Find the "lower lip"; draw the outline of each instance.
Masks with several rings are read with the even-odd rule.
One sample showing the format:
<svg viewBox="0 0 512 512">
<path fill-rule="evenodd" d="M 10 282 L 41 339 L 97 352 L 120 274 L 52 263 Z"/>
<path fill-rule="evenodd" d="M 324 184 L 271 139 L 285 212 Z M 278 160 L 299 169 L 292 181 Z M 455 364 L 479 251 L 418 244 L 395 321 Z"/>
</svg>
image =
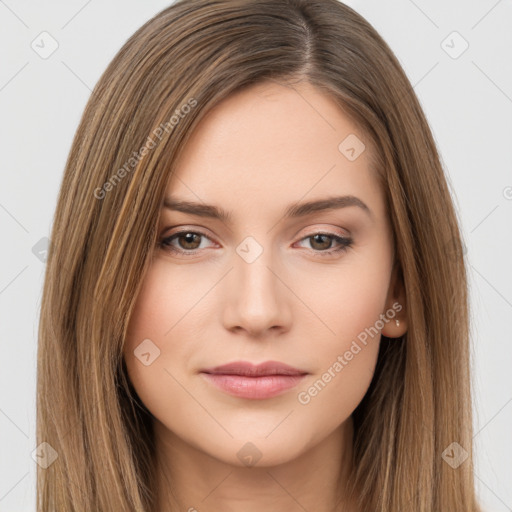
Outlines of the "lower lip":
<svg viewBox="0 0 512 512">
<path fill-rule="evenodd" d="M 267 399 L 281 394 L 297 385 L 306 375 L 271 375 L 255 377 L 249 377 L 237 375 L 223 374 L 215 374 L 201 373 L 205 379 L 221 390 L 238 397 L 249 399 Z"/>
</svg>

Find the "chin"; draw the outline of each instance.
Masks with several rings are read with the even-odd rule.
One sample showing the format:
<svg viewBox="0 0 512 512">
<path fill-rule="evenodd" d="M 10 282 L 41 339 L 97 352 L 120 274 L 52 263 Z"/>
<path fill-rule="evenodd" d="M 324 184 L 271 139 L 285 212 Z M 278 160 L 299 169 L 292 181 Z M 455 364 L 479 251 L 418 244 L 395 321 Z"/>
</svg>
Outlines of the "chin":
<svg viewBox="0 0 512 512">
<path fill-rule="evenodd" d="M 279 435 L 275 432 L 269 435 L 257 436 L 246 435 L 241 437 L 235 436 L 226 446 L 225 443 L 212 453 L 211 439 L 208 450 L 212 456 L 228 464 L 239 467 L 272 467 L 287 463 L 299 457 L 307 448 L 306 441 L 284 430 Z"/>
</svg>

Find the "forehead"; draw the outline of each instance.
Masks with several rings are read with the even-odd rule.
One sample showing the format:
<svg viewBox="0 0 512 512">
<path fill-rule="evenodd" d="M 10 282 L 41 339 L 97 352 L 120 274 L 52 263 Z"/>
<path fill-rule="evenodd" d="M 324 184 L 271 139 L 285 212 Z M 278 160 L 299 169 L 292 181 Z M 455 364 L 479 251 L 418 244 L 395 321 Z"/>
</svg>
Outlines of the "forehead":
<svg viewBox="0 0 512 512">
<path fill-rule="evenodd" d="M 306 82 L 289 87 L 272 82 L 265 82 L 232 94 L 213 108 L 201 121 L 184 148 L 167 188 L 166 195 L 192 201 L 220 204 L 227 210 L 253 211 L 257 207 L 281 209 L 290 203 L 338 195 L 352 195 L 361 198 L 366 204 L 373 203 L 378 214 L 382 205 L 382 195 L 374 170 L 369 168 L 370 156 L 370 141 L 343 112 L 331 97 Z"/>
</svg>

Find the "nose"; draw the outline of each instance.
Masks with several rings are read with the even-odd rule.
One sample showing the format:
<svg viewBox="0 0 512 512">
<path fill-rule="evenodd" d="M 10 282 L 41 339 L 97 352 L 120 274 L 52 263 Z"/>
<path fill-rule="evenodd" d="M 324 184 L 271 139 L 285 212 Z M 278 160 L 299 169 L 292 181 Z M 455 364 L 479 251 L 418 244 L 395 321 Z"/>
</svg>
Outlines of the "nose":
<svg viewBox="0 0 512 512">
<path fill-rule="evenodd" d="M 248 262 L 237 254 L 234 255 L 234 267 L 224 285 L 227 291 L 227 299 L 224 309 L 223 320 L 225 328 L 233 332 L 244 331 L 252 337 L 263 337 L 273 332 L 277 333 L 287 331 L 290 327 L 291 319 L 290 298 L 293 294 L 290 290 L 286 272 L 283 267 L 274 261 L 270 250 L 266 250 L 254 261 Z"/>
</svg>

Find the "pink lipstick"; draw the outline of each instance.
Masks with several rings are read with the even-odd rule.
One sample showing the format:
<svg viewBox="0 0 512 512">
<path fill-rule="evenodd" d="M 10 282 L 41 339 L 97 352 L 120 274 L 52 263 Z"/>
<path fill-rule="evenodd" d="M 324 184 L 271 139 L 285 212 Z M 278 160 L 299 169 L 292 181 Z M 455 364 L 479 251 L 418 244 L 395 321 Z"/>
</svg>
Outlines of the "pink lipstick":
<svg viewBox="0 0 512 512">
<path fill-rule="evenodd" d="M 294 387 L 300 382 L 307 372 L 276 361 L 269 361 L 256 365 L 249 362 L 240 361 L 205 369 L 200 372 L 206 380 L 221 390 L 234 396 L 249 399 L 265 399 L 277 396 Z"/>
</svg>

